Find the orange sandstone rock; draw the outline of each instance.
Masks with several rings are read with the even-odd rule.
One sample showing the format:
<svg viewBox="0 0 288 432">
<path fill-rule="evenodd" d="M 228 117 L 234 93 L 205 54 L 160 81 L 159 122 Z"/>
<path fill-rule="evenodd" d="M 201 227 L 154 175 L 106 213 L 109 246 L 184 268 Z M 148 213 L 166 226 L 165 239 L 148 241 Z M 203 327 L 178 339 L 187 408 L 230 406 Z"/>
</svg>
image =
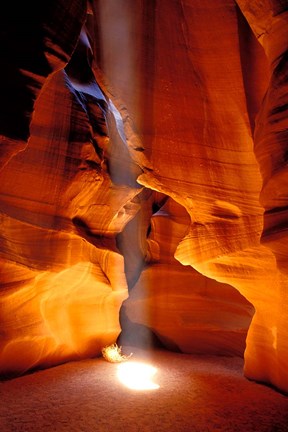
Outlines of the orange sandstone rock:
<svg viewBox="0 0 288 432">
<path fill-rule="evenodd" d="M 139 324 L 149 327 L 168 348 L 191 352 L 241 355 L 245 349 L 245 374 L 250 378 L 271 384 L 288 392 L 286 322 L 287 318 L 285 226 L 286 148 L 286 90 L 287 12 L 281 1 L 256 3 L 239 0 L 196 1 L 116 2 L 109 0 L 91 1 L 85 25 L 86 3 L 74 0 L 68 10 L 63 1 L 49 3 L 49 8 L 34 19 L 32 30 L 19 46 L 37 54 L 29 64 L 20 56 L 18 42 L 25 27 L 24 20 L 17 31 L 8 24 L 4 33 L 13 37 L 5 52 L 2 87 L 12 79 L 15 85 L 11 94 L 5 92 L 6 116 L 0 121 L 1 151 L 0 198 L 1 221 L 0 362 L 1 372 L 21 373 L 34 367 L 44 367 L 71 359 L 100 354 L 102 346 L 115 342 L 120 332 L 119 312 L 123 304 L 122 336 L 129 333 L 128 325 Z M 66 12 L 71 17 L 63 31 L 58 31 Z"/>
</svg>

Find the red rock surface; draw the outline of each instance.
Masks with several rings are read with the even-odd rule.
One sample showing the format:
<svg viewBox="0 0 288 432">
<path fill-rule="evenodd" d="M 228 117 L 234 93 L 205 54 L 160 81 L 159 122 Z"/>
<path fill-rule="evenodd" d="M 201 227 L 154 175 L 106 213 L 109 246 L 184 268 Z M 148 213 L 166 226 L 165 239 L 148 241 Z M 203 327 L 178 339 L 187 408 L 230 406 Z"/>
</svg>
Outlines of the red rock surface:
<svg viewBox="0 0 288 432">
<path fill-rule="evenodd" d="M 36 366 L 43 367 L 72 359 L 99 355 L 102 346 L 116 340 L 121 330 L 119 316 L 121 311 L 122 339 L 139 338 L 142 330 L 147 328 L 168 348 L 190 353 L 245 355 L 245 376 L 288 391 L 287 297 L 286 231 L 286 87 L 287 13 L 282 2 L 234 1 L 124 1 L 102 0 L 89 3 L 87 19 L 85 2 L 74 0 L 68 10 L 65 2 L 55 0 L 40 12 L 34 11 L 28 33 L 25 17 L 10 12 L 2 35 L 6 48 L 1 71 L 1 86 L 5 89 L 0 123 L 1 147 L 0 199 L 1 220 L 0 369 L 2 373 L 22 373 Z M 63 29 L 63 16 L 70 15 Z"/>
</svg>

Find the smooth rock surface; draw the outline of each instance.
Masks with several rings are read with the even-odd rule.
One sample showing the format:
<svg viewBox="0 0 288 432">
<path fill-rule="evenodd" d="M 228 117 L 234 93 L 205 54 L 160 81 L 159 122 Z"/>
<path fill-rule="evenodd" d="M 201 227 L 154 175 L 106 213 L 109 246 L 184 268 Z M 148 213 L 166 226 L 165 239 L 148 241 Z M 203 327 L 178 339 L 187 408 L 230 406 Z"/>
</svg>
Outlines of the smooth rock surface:
<svg viewBox="0 0 288 432">
<path fill-rule="evenodd" d="M 0 199 L 1 222 L 0 235 L 1 280 L 0 303 L 0 372 L 16 374 L 35 368 L 99 354 L 102 346 L 128 335 L 134 325 L 146 326 L 167 348 L 207 354 L 245 355 L 245 375 L 288 392 L 287 283 L 286 218 L 286 107 L 287 7 L 280 1 L 253 2 L 225 0 L 129 1 L 102 0 L 89 2 L 74 0 L 67 10 L 67 1 L 43 2 L 43 12 L 33 11 L 29 32 L 20 8 L 14 16 L 11 5 L 1 37 L 5 44 L 0 88 L 4 95 L 0 125 L 1 146 Z M 120 326 L 119 313 L 124 316 Z"/>
</svg>

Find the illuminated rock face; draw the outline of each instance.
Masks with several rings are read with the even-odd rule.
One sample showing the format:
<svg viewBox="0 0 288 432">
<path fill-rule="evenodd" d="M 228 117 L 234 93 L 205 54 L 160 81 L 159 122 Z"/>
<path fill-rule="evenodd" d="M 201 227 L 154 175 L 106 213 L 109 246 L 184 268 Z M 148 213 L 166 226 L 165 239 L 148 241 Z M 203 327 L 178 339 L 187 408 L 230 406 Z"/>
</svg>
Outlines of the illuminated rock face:
<svg viewBox="0 0 288 432">
<path fill-rule="evenodd" d="M 114 342 L 120 332 L 119 311 L 121 304 L 128 294 L 124 268 L 124 260 L 117 250 L 115 236 L 138 210 L 139 204 L 133 201 L 141 190 L 130 175 L 126 182 L 118 182 L 121 171 L 113 184 L 105 168 L 104 151 L 110 150 L 104 114 L 110 110 L 104 106 L 105 100 L 98 86 L 92 81 L 86 93 L 77 90 L 82 83 L 81 78 L 75 77 L 75 62 L 81 61 L 87 41 L 83 34 L 70 66 L 67 70 L 60 68 L 47 78 L 36 102 L 28 144 L 25 149 L 11 157 L 15 149 L 4 148 L 1 176 L 1 313 L 0 372 L 6 374 L 24 372 L 34 367 L 44 367 L 65 361 L 99 354 L 103 346 Z M 85 3 L 75 2 L 74 18 L 76 22 L 65 36 L 77 40 L 81 29 L 78 21 L 82 16 L 86 18 Z M 62 59 L 66 40 L 59 47 L 55 46 L 55 51 Z M 112 112 L 106 125 L 113 125 L 114 117 Z M 121 140 L 115 127 L 114 141 Z M 15 124 L 15 134 L 24 134 Z M 123 165 L 127 158 L 122 152 Z M 23 80 L 24 90 L 28 84 Z M 44 55 L 50 55 L 48 48 Z M 84 62 L 82 70 L 86 71 Z"/>
<path fill-rule="evenodd" d="M 120 332 L 119 313 L 121 309 L 122 340 L 131 341 L 140 327 L 150 329 L 165 347 L 186 352 L 238 355 L 245 353 L 245 374 L 250 378 L 269 383 L 288 392 L 287 358 L 288 350 L 286 325 L 287 319 L 285 224 L 286 157 L 285 94 L 286 15 L 276 1 L 258 8 L 256 2 L 226 0 L 157 2 L 100 0 L 91 4 L 85 26 L 81 29 L 86 16 L 86 2 L 75 1 L 69 10 L 72 18 L 64 32 L 57 31 L 59 22 L 46 18 L 67 13 L 64 0 L 51 2 L 48 13 L 34 17 L 39 37 L 38 56 L 49 64 L 15 61 L 9 46 L 2 83 L 7 84 L 12 71 L 16 78 L 15 99 L 22 95 L 21 104 L 15 105 L 7 92 L 7 120 L 0 121 L 2 140 L 0 184 L 1 192 L 1 312 L 0 369 L 2 373 L 21 373 L 36 366 L 45 367 L 75 358 L 99 355 L 102 346 L 114 342 Z M 15 25 L 5 31 L 13 33 Z"/>
<path fill-rule="evenodd" d="M 197 272 L 190 266 L 183 266 L 174 257 L 177 246 L 185 234 L 190 219 L 186 210 L 170 198 L 162 206 L 151 218 L 151 230 L 148 237 L 148 244 L 150 244 L 150 265 L 143 269 L 139 278 L 130 293 L 129 299 L 124 302 L 122 313 L 123 341 L 127 340 L 129 344 L 149 343 L 149 339 L 145 339 L 141 328 L 137 328 L 133 323 L 140 323 L 152 329 L 164 346 L 170 349 L 190 353 L 200 353 L 243 356 L 247 331 L 254 313 L 254 307 L 232 287 L 208 278 Z"/>
</svg>

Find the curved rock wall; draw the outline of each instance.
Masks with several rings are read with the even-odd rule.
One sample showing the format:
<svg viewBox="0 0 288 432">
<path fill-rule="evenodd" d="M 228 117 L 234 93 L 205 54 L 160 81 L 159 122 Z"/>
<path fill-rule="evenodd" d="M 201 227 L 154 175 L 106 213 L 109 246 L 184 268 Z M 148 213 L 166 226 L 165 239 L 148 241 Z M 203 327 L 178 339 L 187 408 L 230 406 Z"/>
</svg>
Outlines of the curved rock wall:
<svg viewBox="0 0 288 432">
<path fill-rule="evenodd" d="M 245 374 L 250 378 L 270 383 L 288 392 L 286 327 L 287 299 L 285 292 L 285 122 L 285 13 L 281 2 L 268 3 L 259 9 L 256 2 L 224 0 L 210 1 L 133 1 L 97 0 L 90 2 L 86 18 L 86 4 L 80 0 L 72 2 L 67 28 L 59 32 L 59 20 L 67 11 L 63 1 L 53 2 L 45 13 L 36 16 L 29 38 L 36 37 L 38 54 L 30 65 L 18 63 L 12 54 L 15 41 L 10 46 L 6 35 L 14 35 L 15 27 L 5 27 L 7 44 L 6 69 L 2 81 L 7 83 L 12 69 L 17 84 L 14 98 L 24 97 L 16 106 L 7 91 L 7 121 L 0 122 L 2 170 L 0 175 L 1 201 L 1 310 L 0 369 L 2 373 L 21 373 L 36 366 L 45 367 L 71 359 L 99 354 L 102 346 L 115 341 L 120 332 L 119 313 L 121 307 L 122 340 L 131 340 L 141 326 L 149 328 L 167 348 L 189 352 L 245 355 Z M 49 67 L 38 70 L 39 56 L 48 59 Z"/>
<path fill-rule="evenodd" d="M 109 156 L 110 143 L 106 126 L 113 128 L 115 113 L 110 110 L 109 103 L 94 80 L 91 69 L 83 62 L 80 77 L 75 72 L 75 64 L 89 58 L 89 45 L 84 28 L 70 64 L 65 71 L 64 51 L 66 39 L 77 41 L 81 28 L 81 17 L 87 14 L 85 3 L 76 2 L 79 10 L 73 13 L 75 23 L 66 34 L 62 32 L 63 40 L 58 40 L 58 21 L 53 22 L 55 34 L 53 46 L 41 53 L 50 57 L 50 49 L 60 57 L 62 67 L 57 68 L 44 79 L 42 90 L 35 103 L 28 144 L 23 148 L 1 153 L 4 159 L 0 175 L 1 191 L 1 309 L 0 372 L 6 374 L 19 374 L 35 367 L 46 367 L 65 361 L 99 354 L 103 346 L 114 342 L 120 332 L 119 315 L 120 306 L 128 294 L 123 258 L 117 250 L 115 236 L 138 211 L 139 205 L 134 199 L 142 189 L 135 182 L 135 174 L 130 174 L 124 182 L 120 182 L 122 173 L 117 172 L 116 181 L 112 182 L 107 170 L 107 163 L 117 165 Z M 113 144 L 121 154 L 123 165 L 127 164 L 127 156 L 119 146 L 124 146 L 115 126 Z M 54 5 L 65 13 L 67 6 L 58 2 Z M 22 132 L 16 123 L 13 128 L 20 136 Z M 23 92 L 28 84 L 23 81 Z"/>
<path fill-rule="evenodd" d="M 205 2 L 150 2 L 143 7 L 141 22 L 138 14 L 140 2 L 118 11 L 117 20 L 124 23 L 127 17 L 133 22 L 137 22 L 137 30 L 132 26 L 130 30 L 137 49 L 134 57 L 130 58 L 127 50 L 121 51 L 122 61 L 126 64 L 132 61 L 136 73 L 135 91 L 131 91 L 131 73 L 113 74 L 113 64 L 117 64 L 120 54 L 113 31 L 114 16 L 111 12 L 115 4 L 100 1 L 104 31 L 110 38 L 102 38 L 101 66 L 122 99 L 132 112 L 133 119 L 140 131 L 146 154 L 152 166 L 137 178 L 139 183 L 169 196 L 186 209 L 191 220 L 175 251 L 175 258 L 184 265 L 189 265 L 204 275 L 235 287 L 256 309 L 247 335 L 245 355 L 245 372 L 248 377 L 273 384 L 287 391 L 285 325 L 286 311 L 285 281 L 271 250 L 262 245 L 264 208 L 261 201 L 263 174 L 262 164 L 254 145 L 255 116 L 263 105 L 262 100 L 268 86 L 270 75 L 269 61 L 244 16 L 248 17 L 239 1 L 239 10 L 233 1 Z M 125 306 L 131 318 L 136 319 L 132 301 L 134 296 L 138 303 L 142 287 L 141 279 Z M 138 106 L 137 116 L 133 113 L 136 95 Z M 142 321 L 155 324 L 155 311 L 153 317 Z M 149 282 L 151 269 L 147 268 L 145 277 Z M 256 128 L 256 147 L 259 131 L 259 119 Z M 147 293 L 153 284 L 148 282 Z M 127 51 L 127 62 L 123 59 Z"/>
</svg>

